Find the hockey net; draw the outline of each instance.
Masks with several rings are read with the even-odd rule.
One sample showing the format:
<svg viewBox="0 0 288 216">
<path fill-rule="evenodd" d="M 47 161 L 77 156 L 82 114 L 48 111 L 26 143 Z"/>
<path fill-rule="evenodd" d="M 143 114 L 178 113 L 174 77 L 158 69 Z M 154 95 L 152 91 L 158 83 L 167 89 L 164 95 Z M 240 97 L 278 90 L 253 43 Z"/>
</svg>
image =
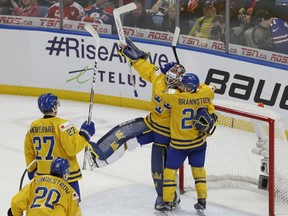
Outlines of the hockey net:
<svg viewBox="0 0 288 216">
<path fill-rule="evenodd" d="M 288 146 L 283 123 L 279 114 L 271 110 L 255 105 L 239 103 L 230 101 L 218 100 L 213 101 L 219 117 L 218 121 L 218 125 L 213 135 L 207 138 L 207 146 L 205 166 L 207 175 L 207 183 L 208 189 L 214 185 L 223 185 L 226 187 L 239 187 L 247 189 L 252 188 L 262 190 L 266 188 L 268 192 L 269 208 L 269 215 L 288 215 Z M 189 188 L 194 188 L 194 181 L 191 174 L 191 170 L 186 159 L 179 174 L 180 180 L 180 191 L 184 192 Z"/>
</svg>

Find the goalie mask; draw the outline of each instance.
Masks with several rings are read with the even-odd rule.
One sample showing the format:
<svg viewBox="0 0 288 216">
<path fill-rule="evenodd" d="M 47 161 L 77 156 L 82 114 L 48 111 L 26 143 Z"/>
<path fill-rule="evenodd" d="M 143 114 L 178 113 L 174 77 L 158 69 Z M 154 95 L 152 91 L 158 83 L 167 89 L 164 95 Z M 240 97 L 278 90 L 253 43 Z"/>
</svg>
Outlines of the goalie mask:
<svg viewBox="0 0 288 216">
<path fill-rule="evenodd" d="M 166 76 L 166 82 L 168 86 L 168 88 L 176 88 L 178 85 L 180 81 L 180 77 L 184 74 L 186 70 L 185 69 L 181 64 L 176 64 L 170 68 L 171 69 L 167 71 Z"/>
<path fill-rule="evenodd" d="M 46 93 L 48 94 L 42 94 L 38 99 L 38 107 L 42 113 L 50 112 L 52 111 L 56 113 L 57 111 L 57 107 L 60 106 L 60 103 L 57 97 L 51 93 Z"/>
<path fill-rule="evenodd" d="M 183 92 L 183 91 L 188 92 L 196 92 L 199 86 L 199 80 L 198 76 L 192 73 L 187 73 L 180 77 L 181 81 L 182 82 L 178 85 L 178 89 Z"/>
</svg>

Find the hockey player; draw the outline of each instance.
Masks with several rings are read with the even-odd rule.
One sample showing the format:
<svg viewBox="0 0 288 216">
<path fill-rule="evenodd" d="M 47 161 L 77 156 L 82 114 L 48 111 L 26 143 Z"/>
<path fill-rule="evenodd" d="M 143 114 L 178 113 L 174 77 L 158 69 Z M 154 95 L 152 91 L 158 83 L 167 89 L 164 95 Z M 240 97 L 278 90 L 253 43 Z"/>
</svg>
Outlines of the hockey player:
<svg viewBox="0 0 288 216">
<path fill-rule="evenodd" d="M 148 53 L 142 51 L 137 48 L 129 38 L 127 38 L 127 47 L 121 47 L 120 52 L 132 65 L 143 79 L 152 84 L 151 111 L 145 118 L 137 118 L 121 124 L 112 129 L 97 142 L 97 149 L 92 149 L 92 154 L 96 155 L 95 161 L 102 166 L 103 162 L 107 164 L 111 164 L 124 154 L 124 144 L 129 149 L 132 145 L 129 144 L 133 141 L 131 139 L 136 137 L 138 142 L 142 145 L 153 143 L 151 159 L 151 168 L 152 176 L 157 194 L 155 205 L 155 209 L 156 209 L 163 204 L 162 193 L 163 177 L 163 173 L 166 157 L 166 153 L 170 140 L 170 108 L 169 104 L 163 101 L 155 92 L 159 87 L 156 84 L 160 79 L 165 83 L 159 91 L 161 92 L 169 86 L 169 88 L 174 88 L 176 83 L 178 83 L 180 76 L 185 72 L 185 68 L 181 65 L 173 62 L 166 64 L 164 68 L 160 68 L 152 64 L 147 61 Z M 175 200 L 175 205 L 180 201 L 178 196 Z M 120 147 L 115 151 L 116 146 Z"/>
<path fill-rule="evenodd" d="M 76 154 L 83 150 L 87 146 L 91 136 L 93 136 L 95 132 L 95 127 L 92 121 L 88 124 L 86 120 L 82 125 L 80 131 L 69 121 L 61 118 L 56 117 L 57 113 L 57 109 L 60 104 L 57 96 L 50 93 L 42 94 L 38 99 L 38 107 L 44 115 L 43 117 L 32 122 L 25 138 L 24 149 L 26 164 L 27 168 L 32 161 L 36 159 L 36 163 L 31 165 L 28 170 L 28 175 L 29 179 L 33 178 L 34 174 L 38 175 L 49 174 L 52 160 L 56 157 L 62 157 L 68 159 L 71 168 L 71 172 L 67 180 L 69 184 L 73 187 L 80 197 L 80 192 L 78 180 L 82 179 L 82 176 L 79 164 L 78 165 Z"/>
<path fill-rule="evenodd" d="M 73 216 L 80 216 L 82 215 L 80 207 L 78 204 L 79 202 L 79 197 L 75 190 L 67 183 L 67 178 L 69 174 L 70 166 L 68 160 L 63 158 L 57 157 L 52 161 L 49 175 L 44 175 L 36 176 L 22 189 L 13 197 L 11 203 L 11 207 L 8 211 L 8 216 L 21 216 L 25 210 L 26 212 L 26 216 L 35 215 L 53 215 L 62 216 L 66 215 Z"/>
<path fill-rule="evenodd" d="M 174 194 L 176 189 L 176 173 L 187 157 L 192 171 L 192 175 L 195 181 L 195 186 L 198 198 L 198 202 L 194 205 L 195 209 L 202 211 L 206 208 L 207 189 L 206 184 L 206 172 L 204 167 L 206 148 L 206 137 L 212 134 L 215 128 L 217 117 L 215 113 L 215 109 L 212 101 L 214 97 L 214 87 L 203 84 L 199 84 L 199 79 L 195 74 L 189 73 L 185 73 L 181 79 L 181 81 L 178 85 L 178 89 L 169 89 L 162 92 L 156 90 L 156 94 L 160 96 L 165 101 L 171 105 L 171 118 L 174 121 L 170 121 L 171 135 L 171 142 L 167 154 L 166 167 L 164 170 L 163 197 L 164 205 L 160 206 L 160 210 L 167 211 L 172 210 L 174 198 Z M 166 84 L 158 82 L 157 85 L 160 87 Z"/>
</svg>

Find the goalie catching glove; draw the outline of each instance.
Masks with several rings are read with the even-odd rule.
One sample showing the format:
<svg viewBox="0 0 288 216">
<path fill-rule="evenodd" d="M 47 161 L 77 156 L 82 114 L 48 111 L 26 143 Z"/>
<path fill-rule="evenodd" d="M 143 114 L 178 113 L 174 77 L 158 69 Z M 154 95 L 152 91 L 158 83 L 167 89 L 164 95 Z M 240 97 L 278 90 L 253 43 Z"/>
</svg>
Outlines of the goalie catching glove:
<svg viewBox="0 0 288 216">
<path fill-rule="evenodd" d="M 198 109 L 197 113 L 194 119 L 194 126 L 199 130 L 205 133 L 212 135 L 217 125 L 217 121 L 218 117 L 215 113 L 209 114 L 206 108 L 202 108 Z"/>
<path fill-rule="evenodd" d="M 125 57 L 129 63 L 136 61 L 140 59 L 144 59 L 146 60 L 150 54 L 145 52 L 141 50 L 133 43 L 129 37 L 126 37 L 127 46 L 124 46 L 124 45 L 120 43 L 119 46 L 120 46 L 119 53 L 120 55 Z"/>
</svg>

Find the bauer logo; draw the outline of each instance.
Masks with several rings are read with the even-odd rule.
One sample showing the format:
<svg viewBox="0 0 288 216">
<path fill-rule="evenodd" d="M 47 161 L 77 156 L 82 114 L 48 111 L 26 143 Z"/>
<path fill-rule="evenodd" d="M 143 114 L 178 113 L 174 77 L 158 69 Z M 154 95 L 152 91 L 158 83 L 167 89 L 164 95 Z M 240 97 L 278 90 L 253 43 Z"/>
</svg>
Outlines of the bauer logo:
<svg viewBox="0 0 288 216">
<path fill-rule="evenodd" d="M 280 83 L 274 83 L 268 79 L 262 79 L 255 77 L 245 75 L 241 74 L 233 74 L 226 71 L 219 70 L 215 69 L 209 69 L 208 73 L 206 77 L 205 84 L 215 84 L 217 88 L 215 92 L 216 94 L 227 95 L 230 97 L 235 98 L 246 101 L 253 101 L 256 103 L 262 102 L 265 105 L 278 107 L 284 110 L 288 110 L 288 86 Z"/>
</svg>

